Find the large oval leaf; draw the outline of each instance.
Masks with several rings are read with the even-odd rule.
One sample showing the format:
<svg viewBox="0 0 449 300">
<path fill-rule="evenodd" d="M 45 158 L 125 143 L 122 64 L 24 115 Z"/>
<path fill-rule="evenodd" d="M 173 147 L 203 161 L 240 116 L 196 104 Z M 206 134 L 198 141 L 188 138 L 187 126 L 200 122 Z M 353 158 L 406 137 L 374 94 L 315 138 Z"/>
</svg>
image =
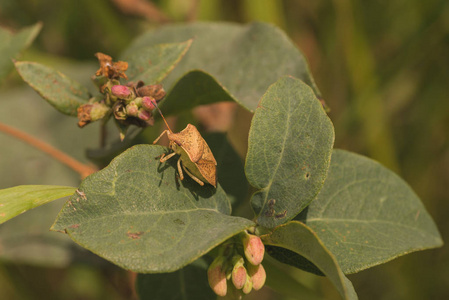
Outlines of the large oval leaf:
<svg viewBox="0 0 449 300">
<path fill-rule="evenodd" d="M 18 54 L 24 49 L 29 46 L 36 37 L 40 31 L 42 27 L 41 22 L 36 24 L 25 28 L 14 34 L 5 29 L 0 26 L 0 38 L 1 42 L 0 47 L 0 80 L 10 72 L 13 68 L 12 59 L 17 58 Z"/>
<path fill-rule="evenodd" d="M 344 299 L 351 300 L 358 299 L 352 284 L 345 276 L 339 266 L 336 259 L 323 244 L 313 231 L 308 227 L 302 223 L 297 221 L 292 221 L 278 227 L 270 233 L 261 237 L 265 244 L 285 248 L 298 254 L 304 257 L 318 267 L 321 272 L 324 273 L 335 286 Z"/>
<path fill-rule="evenodd" d="M 75 242 L 121 267 L 142 273 L 169 272 L 177 270 L 198 258 L 228 238 L 255 224 L 250 220 L 230 216 L 230 206 L 226 194 L 219 185 L 216 189 L 209 185 L 202 187 L 188 177 L 179 183 L 176 174 L 176 160 L 172 159 L 169 163 L 161 164 L 158 159 L 167 150 L 160 146 L 138 145 L 126 151 L 113 160 L 108 167 L 86 178 L 79 187 L 80 193 L 74 195 L 66 204 L 51 230 L 65 231 Z"/>
<path fill-rule="evenodd" d="M 310 203 L 318 193 L 324 182 L 329 164 L 334 137 L 333 125 L 309 86 L 297 79 L 289 77 L 284 77 L 270 87 L 261 100 L 253 118 L 249 135 L 249 143 L 245 169 L 249 183 L 259 190 L 252 196 L 251 203 L 257 215 L 257 221 L 260 225 L 271 228 L 284 223 L 294 217 Z"/>
<path fill-rule="evenodd" d="M 71 195 L 75 192 L 76 188 L 71 187 L 59 186 L 35 185 L 24 185 L 0 190 L 0 224 L 16 216 L 29 210 L 57 199 Z"/>
<path fill-rule="evenodd" d="M 356 154 L 341 150 L 334 150 L 328 176 L 324 185 L 318 196 L 298 218 L 312 228 L 330 251 L 334 254 L 342 269 L 346 273 L 353 273 L 385 262 L 411 252 L 441 246 L 443 242 L 436 226 L 418 197 L 406 183 L 398 176 L 375 161 Z"/>
<path fill-rule="evenodd" d="M 140 49 L 137 52 L 133 53 L 128 57 L 123 58 L 124 61 L 128 62 L 129 67 L 126 73 L 129 79 L 133 81 L 141 80 L 146 84 L 157 84 L 171 72 L 176 65 L 182 58 L 190 47 L 192 40 L 189 40 L 181 43 L 160 44 Z"/>
<path fill-rule="evenodd" d="M 24 62 L 16 62 L 15 65 L 17 70 L 25 82 L 26 82 L 44 98 L 48 102 L 59 111 L 67 115 L 73 116 L 77 116 L 77 108 L 88 101 L 90 97 L 88 90 L 80 84 L 67 77 L 63 74 L 53 69 L 38 63 L 32 62 Z"/>
<path fill-rule="evenodd" d="M 309 72 L 307 64 L 302 54 L 282 31 L 272 25 L 261 23 L 255 23 L 244 25 L 225 23 L 193 23 L 168 25 L 154 31 L 147 32 L 135 41 L 126 51 L 127 55 L 138 51 L 143 47 L 162 43 L 181 42 L 194 37 L 194 41 L 190 50 L 174 71 L 164 80 L 168 90 L 181 76 L 194 69 L 201 69 L 210 74 L 250 111 L 255 111 L 258 101 L 270 84 L 276 82 L 278 78 L 284 75 L 291 75 L 301 79 L 314 88 L 318 95 L 318 91 Z"/>
<path fill-rule="evenodd" d="M 217 82 L 216 79 L 206 72 L 199 70 L 192 70 L 179 79 L 163 101 L 161 105 L 165 115 L 176 114 L 193 108 L 200 105 L 205 105 L 225 101 L 234 101 L 239 102 L 238 99 L 233 98 L 226 89 Z"/>
</svg>

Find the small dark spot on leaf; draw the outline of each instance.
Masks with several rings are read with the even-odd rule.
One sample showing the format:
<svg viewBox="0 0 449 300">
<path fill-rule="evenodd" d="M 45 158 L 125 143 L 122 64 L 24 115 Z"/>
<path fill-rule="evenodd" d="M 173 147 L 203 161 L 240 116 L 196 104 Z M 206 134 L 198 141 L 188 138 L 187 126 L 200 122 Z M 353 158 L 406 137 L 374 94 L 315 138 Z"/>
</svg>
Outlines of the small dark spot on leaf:
<svg viewBox="0 0 449 300">
<path fill-rule="evenodd" d="M 70 225 L 69 228 L 71 228 L 75 229 L 79 227 L 81 225 L 79 224 L 72 224 L 74 225 Z"/>
<path fill-rule="evenodd" d="M 310 172 L 306 172 L 308 173 L 305 173 L 305 179 L 309 180 L 307 179 L 309 179 L 311 175 Z"/>
<path fill-rule="evenodd" d="M 139 232 L 127 232 L 127 236 L 130 238 L 135 239 L 140 239 L 140 236 L 144 234 L 145 233 L 141 231 Z"/>
<path fill-rule="evenodd" d="M 182 220 L 178 219 L 175 219 L 173 222 L 179 225 L 185 225 L 185 224 Z"/>
<path fill-rule="evenodd" d="M 273 209 L 268 209 L 265 211 L 265 215 L 266 217 L 270 217 L 274 216 L 275 212 L 275 210 Z"/>
<path fill-rule="evenodd" d="M 285 210 L 281 213 L 279 213 L 275 215 L 275 218 L 278 219 L 284 218 L 286 216 L 287 210 Z"/>
</svg>

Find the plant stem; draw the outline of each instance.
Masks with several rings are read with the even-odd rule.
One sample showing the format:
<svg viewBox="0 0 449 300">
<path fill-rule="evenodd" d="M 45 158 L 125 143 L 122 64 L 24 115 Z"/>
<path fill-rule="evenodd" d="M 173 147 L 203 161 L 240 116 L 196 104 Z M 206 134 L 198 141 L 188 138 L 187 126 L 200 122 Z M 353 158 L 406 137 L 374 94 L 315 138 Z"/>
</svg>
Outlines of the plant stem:
<svg viewBox="0 0 449 300">
<path fill-rule="evenodd" d="M 20 140 L 36 148 L 49 155 L 60 162 L 64 164 L 73 170 L 79 173 L 82 179 L 93 173 L 97 171 L 97 169 L 88 165 L 83 164 L 72 157 L 48 144 L 39 140 L 36 138 L 24 132 L 4 124 L 0 122 L 0 131 L 5 133 Z"/>
</svg>

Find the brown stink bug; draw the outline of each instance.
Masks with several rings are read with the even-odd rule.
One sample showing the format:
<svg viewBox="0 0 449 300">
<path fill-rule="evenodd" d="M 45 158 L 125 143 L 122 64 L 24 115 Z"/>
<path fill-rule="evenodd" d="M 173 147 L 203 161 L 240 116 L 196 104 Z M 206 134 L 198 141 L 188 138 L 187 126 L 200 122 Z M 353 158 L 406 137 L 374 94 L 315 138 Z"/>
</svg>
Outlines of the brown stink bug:
<svg viewBox="0 0 449 300">
<path fill-rule="evenodd" d="M 169 148 L 174 151 L 167 155 L 163 154 L 160 159 L 160 162 L 164 162 L 171 158 L 176 154 L 180 155 L 177 164 L 179 175 L 181 180 L 184 180 L 183 170 L 195 181 L 203 187 L 204 182 L 208 183 L 215 187 L 216 187 L 216 161 L 208 145 L 194 125 L 188 124 L 185 129 L 178 133 L 173 133 L 158 107 L 155 105 L 158 109 L 168 129 L 162 132 L 161 134 L 152 144 L 156 144 L 163 135 L 166 134 L 169 140 Z"/>
</svg>

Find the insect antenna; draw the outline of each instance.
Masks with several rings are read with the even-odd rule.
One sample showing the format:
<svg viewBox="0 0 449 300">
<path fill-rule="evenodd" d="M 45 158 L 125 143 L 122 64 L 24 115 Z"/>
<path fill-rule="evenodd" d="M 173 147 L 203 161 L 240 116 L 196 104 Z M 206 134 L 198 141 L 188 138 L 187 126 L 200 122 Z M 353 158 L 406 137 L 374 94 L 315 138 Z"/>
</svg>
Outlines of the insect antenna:
<svg viewBox="0 0 449 300">
<path fill-rule="evenodd" d="M 157 104 L 155 100 L 152 100 L 152 102 L 159 112 L 165 124 L 170 132 L 173 133 L 173 132 L 169 126 L 166 120 Z"/>
</svg>

